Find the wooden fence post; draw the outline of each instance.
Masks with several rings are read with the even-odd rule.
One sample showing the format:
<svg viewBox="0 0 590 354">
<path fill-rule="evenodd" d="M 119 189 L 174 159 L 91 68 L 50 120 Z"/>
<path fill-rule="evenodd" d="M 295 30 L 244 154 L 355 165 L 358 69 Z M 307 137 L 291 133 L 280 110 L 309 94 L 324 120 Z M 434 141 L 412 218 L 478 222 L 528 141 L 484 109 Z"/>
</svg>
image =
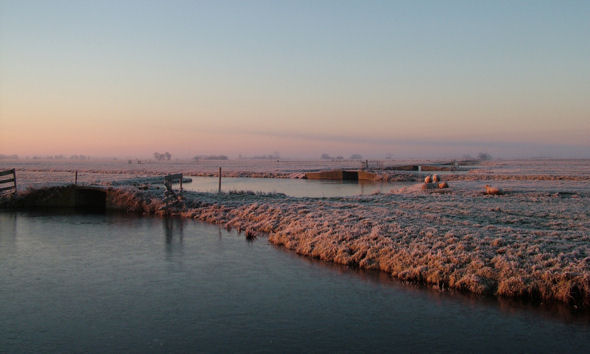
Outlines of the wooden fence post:
<svg viewBox="0 0 590 354">
<path fill-rule="evenodd" d="M 223 168 L 219 167 L 219 171 L 218 175 L 219 173 L 218 184 L 218 193 L 221 193 L 221 183 L 222 173 L 222 169 Z"/>
<path fill-rule="evenodd" d="M 75 174 L 75 183 L 73 184 L 77 185 L 78 179 L 78 172 L 76 169 Z"/>
</svg>

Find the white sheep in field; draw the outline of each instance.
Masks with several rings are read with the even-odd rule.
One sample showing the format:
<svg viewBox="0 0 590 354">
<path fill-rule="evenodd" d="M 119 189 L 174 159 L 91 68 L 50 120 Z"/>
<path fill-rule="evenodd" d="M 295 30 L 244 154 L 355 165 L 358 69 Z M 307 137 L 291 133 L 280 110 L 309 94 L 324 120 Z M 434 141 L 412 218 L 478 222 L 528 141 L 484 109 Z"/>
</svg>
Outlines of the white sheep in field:
<svg viewBox="0 0 590 354">
<path fill-rule="evenodd" d="M 425 177 L 424 182 L 424 183 L 428 184 L 432 182 L 432 179 L 430 175 L 429 175 Z"/>
<path fill-rule="evenodd" d="M 449 188 L 449 187 L 447 183 L 448 182 L 441 182 L 438 184 L 438 188 L 441 189 Z"/>
<path fill-rule="evenodd" d="M 434 183 L 438 183 L 440 180 L 439 176 L 436 174 L 435 173 L 432 177 L 432 182 Z"/>
<path fill-rule="evenodd" d="M 485 190 L 486 188 L 485 194 L 490 195 L 502 195 L 503 193 L 504 192 L 500 189 L 496 187 L 492 187 L 488 185 L 485 185 Z"/>
</svg>

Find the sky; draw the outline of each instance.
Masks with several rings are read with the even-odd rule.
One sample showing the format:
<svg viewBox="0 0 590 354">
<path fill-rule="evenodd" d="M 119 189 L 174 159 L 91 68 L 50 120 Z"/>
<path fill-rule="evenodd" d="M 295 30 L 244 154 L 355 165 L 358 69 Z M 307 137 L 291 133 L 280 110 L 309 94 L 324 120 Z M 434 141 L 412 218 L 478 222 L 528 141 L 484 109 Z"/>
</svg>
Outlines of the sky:
<svg viewBox="0 0 590 354">
<path fill-rule="evenodd" d="M 304 1 L 170 1 L 0 0 L 0 154 L 36 155 L 81 154 L 96 156 L 151 156 L 154 151 L 167 151 L 180 158 L 206 154 L 253 156 L 278 152 L 281 157 L 318 158 L 322 153 L 345 156 L 356 154 L 374 158 L 453 158 L 485 152 L 499 158 L 526 157 L 590 158 L 590 1 Z"/>
</svg>

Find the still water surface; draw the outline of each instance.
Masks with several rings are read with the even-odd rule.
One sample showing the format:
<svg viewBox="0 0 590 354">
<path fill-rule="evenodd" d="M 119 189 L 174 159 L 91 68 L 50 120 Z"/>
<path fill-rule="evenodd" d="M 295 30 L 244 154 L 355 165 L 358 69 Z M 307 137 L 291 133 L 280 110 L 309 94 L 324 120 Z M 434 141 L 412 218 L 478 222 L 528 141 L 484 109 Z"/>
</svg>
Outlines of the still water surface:
<svg viewBox="0 0 590 354">
<path fill-rule="evenodd" d="M 365 181 L 342 181 L 297 179 L 229 177 L 224 177 L 222 180 L 222 191 L 248 191 L 270 193 L 283 193 L 290 196 L 299 197 L 336 197 L 360 195 L 365 195 L 378 192 L 383 193 L 389 192 L 393 189 L 398 189 L 405 186 L 415 184 L 415 182 L 410 183 L 406 182 L 384 183 Z M 183 189 L 201 192 L 217 192 L 218 188 L 218 177 L 191 177 L 193 182 L 184 184 Z"/>
<path fill-rule="evenodd" d="M 493 300 L 440 293 L 401 284 L 380 273 L 363 272 L 310 260 L 270 245 L 264 237 L 249 243 L 241 236 L 210 225 L 176 219 L 138 218 L 111 215 L 0 213 L 0 352 L 234 352 L 335 351 L 358 352 L 390 351 L 413 352 L 590 352 L 590 323 L 587 317 L 543 311 L 533 307 L 511 305 Z"/>
</svg>

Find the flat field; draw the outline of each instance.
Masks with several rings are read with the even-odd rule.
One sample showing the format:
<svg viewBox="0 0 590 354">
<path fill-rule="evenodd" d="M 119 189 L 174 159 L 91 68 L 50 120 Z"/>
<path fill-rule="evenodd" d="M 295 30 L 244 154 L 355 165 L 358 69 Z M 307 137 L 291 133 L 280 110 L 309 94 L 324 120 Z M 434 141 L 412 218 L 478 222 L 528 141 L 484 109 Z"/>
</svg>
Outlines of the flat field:
<svg viewBox="0 0 590 354">
<path fill-rule="evenodd" d="M 181 161 L 136 163 L 125 161 L 0 161 L 0 168 L 16 167 L 19 186 L 34 187 L 72 183 L 74 171 L 78 171 L 80 183 L 113 186 L 116 201 L 127 209 L 142 213 L 176 215 L 222 225 L 227 228 L 243 231 L 247 237 L 268 236 L 269 241 L 308 256 L 367 269 L 379 269 L 403 280 L 428 284 L 440 289 L 456 289 L 475 293 L 563 302 L 578 307 L 590 307 L 590 160 L 546 160 L 486 161 L 462 171 L 446 172 L 440 176 L 451 185 L 449 189 L 421 190 L 422 175 L 412 172 L 380 171 L 385 181 L 404 175 L 409 182 L 405 187 L 374 195 L 330 198 L 297 198 L 278 193 L 270 194 L 239 192 L 217 194 L 186 191 L 181 199 L 166 199 L 162 186 L 138 183 L 138 178 L 180 172 L 190 175 L 214 175 L 220 165 L 227 176 L 299 178 L 307 171 L 336 168 L 359 168 L 360 161 Z M 503 195 L 487 195 L 482 192 L 486 184 L 503 189 Z M 385 167 L 411 163 L 424 164 L 428 161 L 383 161 Z"/>
</svg>

